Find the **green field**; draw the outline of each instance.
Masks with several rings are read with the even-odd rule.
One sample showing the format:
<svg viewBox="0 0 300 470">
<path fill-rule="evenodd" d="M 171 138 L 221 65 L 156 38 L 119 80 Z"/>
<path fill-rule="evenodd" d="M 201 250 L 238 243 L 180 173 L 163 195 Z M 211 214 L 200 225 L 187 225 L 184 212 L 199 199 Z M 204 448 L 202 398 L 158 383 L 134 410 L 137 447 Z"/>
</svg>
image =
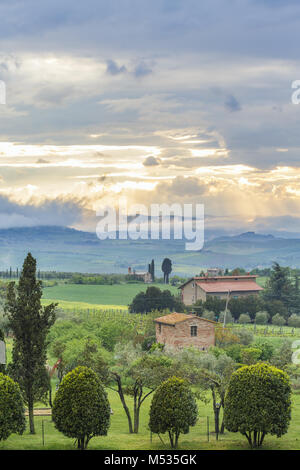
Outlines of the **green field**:
<svg viewBox="0 0 300 470">
<path fill-rule="evenodd" d="M 125 415 L 118 396 L 114 391 L 108 391 L 109 399 L 113 412 L 111 419 L 111 425 L 107 436 L 94 438 L 90 441 L 89 449 L 108 450 L 159 450 L 170 449 L 167 436 L 162 436 L 164 445 L 157 435 L 153 435 L 151 443 L 148 427 L 148 419 L 151 396 L 146 400 L 141 409 L 141 421 L 139 434 L 129 434 Z M 212 404 L 198 401 L 199 418 L 196 426 L 191 428 L 189 434 L 180 436 L 179 449 L 200 450 L 245 450 L 249 449 L 247 441 L 240 434 L 227 432 L 216 440 L 216 436 L 211 431 L 208 442 L 207 433 L 207 417 L 209 417 L 210 430 L 213 431 L 213 421 Z M 0 450 L 74 450 L 74 440 L 64 436 L 55 429 L 50 417 L 35 417 L 36 435 L 30 435 L 28 427 L 22 436 L 12 435 L 5 441 L 0 442 Z M 293 394 L 292 420 L 287 434 L 280 438 L 267 435 L 262 449 L 269 450 L 300 450 L 300 395 Z M 44 424 L 44 446 L 42 439 L 42 420 Z"/>
<path fill-rule="evenodd" d="M 144 291 L 150 286 L 155 286 L 163 290 L 170 290 L 172 294 L 178 295 L 179 291 L 177 288 L 169 285 L 168 286 L 161 284 L 147 284 L 138 283 L 134 284 L 125 284 L 103 285 L 58 284 L 57 286 L 43 288 L 43 299 L 49 301 L 61 301 L 75 303 L 80 307 L 82 303 L 90 304 L 95 307 L 95 305 L 100 306 L 127 306 L 139 292 Z"/>
<path fill-rule="evenodd" d="M 150 286 L 154 286 L 164 290 L 169 290 L 174 295 L 179 295 L 180 291 L 177 287 L 157 283 L 147 284 L 138 283 L 134 284 L 95 285 L 68 284 L 61 283 L 52 287 L 45 287 L 43 290 L 43 303 L 50 301 L 59 303 L 62 308 L 102 308 L 110 307 L 119 308 L 119 306 L 127 306 L 139 292 L 144 291 Z M 256 281 L 263 287 L 267 278 L 261 277 Z"/>
</svg>

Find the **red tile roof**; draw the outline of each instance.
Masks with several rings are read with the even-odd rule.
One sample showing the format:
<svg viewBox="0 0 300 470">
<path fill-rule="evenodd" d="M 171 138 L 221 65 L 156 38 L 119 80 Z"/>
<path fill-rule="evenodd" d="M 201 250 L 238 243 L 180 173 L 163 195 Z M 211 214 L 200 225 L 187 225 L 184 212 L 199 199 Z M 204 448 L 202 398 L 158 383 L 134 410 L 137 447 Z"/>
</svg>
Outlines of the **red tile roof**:
<svg viewBox="0 0 300 470">
<path fill-rule="evenodd" d="M 204 282 L 196 282 L 197 286 L 198 286 L 206 292 L 229 292 L 227 291 L 233 292 L 250 291 L 254 291 L 256 292 L 264 289 L 254 281 L 250 280 L 248 281 L 239 281 L 225 282 L 227 281 L 220 282 L 216 281 Z"/>
<path fill-rule="evenodd" d="M 154 321 L 160 323 L 169 324 L 167 325 L 175 326 L 175 324 L 185 321 L 189 319 L 198 319 L 203 321 L 207 321 L 211 323 L 216 323 L 214 321 L 199 317 L 196 315 L 190 314 L 192 315 L 186 315 L 188 314 L 174 312 L 174 313 L 169 314 L 155 319 Z"/>
<path fill-rule="evenodd" d="M 226 276 L 196 276 L 187 280 L 186 282 L 179 286 L 179 289 L 183 287 L 192 281 L 196 281 L 213 282 L 211 281 L 216 280 L 220 279 L 223 283 L 224 279 L 226 280 L 233 280 L 244 279 L 255 280 L 257 277 L 257 275 L 253 275 L 247 274 L 246 275 Z"/>
</svg>

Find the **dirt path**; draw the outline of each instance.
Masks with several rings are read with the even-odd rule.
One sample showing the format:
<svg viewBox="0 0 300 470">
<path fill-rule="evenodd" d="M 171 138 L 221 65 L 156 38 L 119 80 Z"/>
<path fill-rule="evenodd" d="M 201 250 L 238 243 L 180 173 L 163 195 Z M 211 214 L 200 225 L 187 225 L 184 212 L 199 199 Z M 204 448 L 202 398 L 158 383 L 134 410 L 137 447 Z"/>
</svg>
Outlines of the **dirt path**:
<svg viewBox="0 0 300 470">
<path fill-rule="evenodd" d="M 39 409 L 34 409 L 34 416 L 51 416 L 51 408 L 41 408 Z M 25 413 L 26 416 L 28 416 L 28 410 L 26 410 Z"/>
</svg>

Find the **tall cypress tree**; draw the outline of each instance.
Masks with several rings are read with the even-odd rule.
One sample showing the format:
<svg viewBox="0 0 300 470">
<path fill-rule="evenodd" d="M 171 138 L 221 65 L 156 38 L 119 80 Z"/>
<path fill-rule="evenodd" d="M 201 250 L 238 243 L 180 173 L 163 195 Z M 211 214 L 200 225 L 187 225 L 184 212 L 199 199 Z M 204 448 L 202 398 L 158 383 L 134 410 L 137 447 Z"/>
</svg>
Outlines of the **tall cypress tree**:
<svg viewBox="0 0 300 470">
<path fill-rule="evenodd" d="M 36 281 L 36 261 L 29 252 L 24 262 L 18 285 L 11 281 L 8 286 L 7 297 L 5 307 L 5 311 L 9 321 L 9 326 L 13 334 L 14 340 L 12 354 L 12 362 L 8 370 L 8 372 L 14 380 L 18 382 L 23 394 L 24 400 L 28 407 L 30 432 L 31 434 L 35 434 L 33 411 L 35 401 L 45 401 L 49 388 L 49 376 L 46 369 L 47 349 L 47 334 L 50 328 L 55 323 L 55 310 L 56 304 L 51 304 L 45 307 L 41 306 L 42 288 L 41 281 Z"/>
</svg>

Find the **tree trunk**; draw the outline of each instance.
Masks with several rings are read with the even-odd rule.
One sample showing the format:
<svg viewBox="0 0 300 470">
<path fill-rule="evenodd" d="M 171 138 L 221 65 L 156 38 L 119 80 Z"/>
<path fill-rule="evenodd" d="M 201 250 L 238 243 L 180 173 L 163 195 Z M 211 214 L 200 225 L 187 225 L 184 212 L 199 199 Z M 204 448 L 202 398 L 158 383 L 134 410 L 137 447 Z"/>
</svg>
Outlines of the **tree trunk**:
<svg viewBox="0 0 300 470">
<path fill-rule="evenodd" d="M 85 448 L 84 436 L 83 438 L 79 438 L 78 441 L 78 446 L 77 444 L 78 449 L 82 450 L 86 449 Z"/>
<path fill-rule="evenodd" d="M 143 401 L 142 399 L 143 389 L 140 385 L 136 385 L 134 396 L 134 433 L 138 433 L 139 429 L 139 428 L 140 408 Z"/>
<path fill-rule="evenodd" d="M 116 382 L 117 380 L 118 389 L 118 393 L 123 407 L 126 414 L 128 420 L 129 432 L 129 433 L 133 433 L 134 432 L 133 430 L 132 421 L 129 409 L 126 403 L 122 387 L 121 380 L 120 376 L 116 375 L 114 375 Z"/>
<path fill-rule="evenodd" d="M 223 410 L 222 424 L 221 425 L 220 434 L 224 434 L 225 430 L 224 413 L 224 399 L 226 397 L 222 393 L 221 398 L 221 406 Z"/>
<path fill-rule="evenodd" d="M 225 430 L 224 415 L 222 421 L 222 422 L 220 430 L 220 434 L 224 434 Z"/>
<path fill-rule="evenodd" d="M 49 405 L 52 409 L 52 390 L 51 383 L 50 381 L 49 392 Z"/>
<path fill-rule="evenodd" d="M 215 432 L 218 437 L 219 431 L 219 419 L 220 407 L 217 406 L 215 392 L 214 387 L 211 387 L 211 389 L 213 400 L 214 419 L 215 423 Z"/>
<path fill-rule="evenodd" d="M 174 448 L 174 442 L 173 435 L 171 431 L 167 432 L 169 433 L 169 437 L 171 446 L 171 448 Z"/>
<path fill-rule="evenodd" d="M 138 433 L 139 429 L 139 408 L 137 408 L 137 409 L 134 416 L 134 433 Z"/>
<path fill-rule="evenodd" d="M 28 408 L 29 422 L 30 434 L 35 434 L 34 419 L 34 404 L 32 398 L 29 398 L 28 401 Z"/>
<path fill-rule="evenodd" d="M 251 433 L 250 431 L 248 435 L 245 431 L 245 433 L 241 433 L 245 435 L 251 448 L 253 447 L 252 439 L 251 437 Z"/>
<path fill-rule="evenodd" d="M 139 423 L 139 408 L 137 402 L 137 389 L 135 389 L 134 394 L 134 433 L 138 433 Z"/>
</svg>

